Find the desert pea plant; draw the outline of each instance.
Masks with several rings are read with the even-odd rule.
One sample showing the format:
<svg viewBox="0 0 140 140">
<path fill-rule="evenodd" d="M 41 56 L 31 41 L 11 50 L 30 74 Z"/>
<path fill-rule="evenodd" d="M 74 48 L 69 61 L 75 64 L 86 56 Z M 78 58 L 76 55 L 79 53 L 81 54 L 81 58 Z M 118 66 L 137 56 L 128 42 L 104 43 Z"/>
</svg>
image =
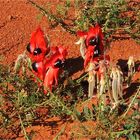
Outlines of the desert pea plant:
<svg viewBox="0 0 140 140">
<path fill-rule="evenodd" d="M 34 73 L 43 83 L 44 89 L 44 93 L 47 93 L 47 89 L 48 90 L 52 91 L 52 86 L 54 83 L 57 87 L 58 83 L 58 76 L 60 72 L 60 68 L 62 68 L 64 64 L 65 59 L 67 54 L 67 50 L 62 47 L 63 46 L 54 47 L 50 47 L 48 43 L 47 37 L 44 34 L 40 27 L 36 30 L 36 31 L 32 33 L 31 37 L 30 42 L 27 47 L 27 51 L 29 52 L 29 56 L 32 62 L 32 69 Z"/>
<path fill-rule="evenodd" d="M 96 106 L 91 102 L 92 106 L 90 109 L 85 103 L 92 101 L 84 97 L 85 92 L 82 86 L 82 82 L 85 77 L 74 80 L 69 79 L 67 85 L 65 86 L 59 83 L 57 88 L 51 91 L 47 91 L 51 94 L 44 95 L 44 91 L 43 87 L 38 88 L 39 86 L 34 80 L 33 76 L 26 75 L 27 73 L 23 75 L 18 75 L 18 73 L 12 73 L 8 68 L 1 67 L 0 76 L 0 85 L 3 92 L 0 97 L 1 102 L 1 106 L 0 118 L 1 128 L 7 131 L 6 134 L 10 131 L 11 133 L 13 126 L 13 122 L 15 128 L 23 130 L 25 138 L 30 139 L 33 134 L 26 131 L 27 126 L 32 126 L 34 123 L 42 118 L 50 118 L 54 116 L 59 116 L 62 120 L 65 118 L 75 121 L 78 121 L 78 125 L 76 127 L 72 127 L 70 135 L 72 139 L 90 137 L 88 138 L 112 139 L 124 137 L 138 139 L 139 127 L 138 123 L 139 119 L 139 113 L 138 108 L 133 105 L 139 105 L 139 98 L 140 90 L 139 87 L 135 95 L 131 97 L 129 102 L 122 101 L 117 106 L 113 107 L 111 103 L 107 104 L 101 103 L 104 101 L 104 97 L 100 96 L 101 98 Z M 101 61 L 99 65 L 100 67 L 100 71 L 96 71 L 96 73 L 101 72 L 97 75 L 103 80 L 100 75 L 106 73 L 111 74 L 111 71 L 104 71 L 104 65 L 107 65 Z M 107 88 L 103 90 L 104 86 L 106 87 L 107 83 L 103 83 L 102 85 L 102 81 L 99 86 L 99 92 L 106 96 L 105 101 L 107 97 Z M 82 123 L 87 122 L 91 120 L 94 124 L 94 128 Z M 44 108 L 45 115 L 39 113 L 39 111 L 42 107 Z M 78 110 L 78 106 L 84 104 L 83 110 Z M 16 133 L 14 137 L 15 138 L 19 136 L 19 133 Z M 7 104 L 7 100 L 9 103 L 6 109 L 4 106 Z M 19 123 L 15 123 L 14 124 L 15 120 L 19 120 Z M 126 115 L 130 112 L 132 112 L 132 115 Z M 21 64 L 25 64 L 20 60 Z M 97 85 L 95 83 L 95 90 Z M 75 131 L 76 128 L 79 131 Z"/>
<path fill-rule="evenodd" d="M 95 88 L 96 80 L 95 79 L 96 73 L 95 68 L 95 64 L 91 62 L 89 62 L 89 66 L 87 72 L 88 70 L 88 76 L 89 74 L 88 79 L 88 84 L 89 82 L 88 91 L 88 97 L 91 98 L 93 97 L 93 93 Z"/>
<path fill-rule="evenodd" d="M 109 65 L 110 57 L 107 55 L 105 55 L 105 51 L 103 43 L 103 35 L 101 27 L 97 24 L 96 23 L 95 27 L 92 27 L 86 32 L 79 31 L 76 33 L 80 36 L 80 40 L 75 44 L 80 44 L 80 51 L 82 58 L 83 56 L 84 62 L 84 68 L 86 68 L 89 63 L 88 71 L 89 73 L 88 83 L 89 81 L 88 94 L 89 98 L 92 98 L 95 87 L 95 82 L 97 82 L 97 87 L 98 91 L 96 92 L 99 92 L 99 96 L 97 97 L 104 97 L 103 100 L 105 100 L 105 96 L 104 94 L 106 89 L 105 88 L 106 81 L 105 76 Z M 105 104 L 105 101 L 103 101 L 104 103 L 102 104 Z"/>
<path fill-rule="evenodd" d="M 28 66 L 29 69 L 31 69 L 31 61 L 29 57 L 27 55 L 25 50 L 23 53 L 23 54 L 18 55 L 18 56 L 15 62 L 14 71 L 18 73 L 20 70 L 21 67 L 22 69 L 22 73 L 25 74 L 26 72 L 26 67 Z"/>
</svg>

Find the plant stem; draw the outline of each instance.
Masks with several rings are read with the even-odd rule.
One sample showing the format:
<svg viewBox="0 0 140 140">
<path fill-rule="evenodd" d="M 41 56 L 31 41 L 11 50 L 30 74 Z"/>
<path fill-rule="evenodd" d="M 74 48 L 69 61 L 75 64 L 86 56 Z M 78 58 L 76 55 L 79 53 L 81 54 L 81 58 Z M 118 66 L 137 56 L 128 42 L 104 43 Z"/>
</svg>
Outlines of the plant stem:
<svg viewBox="0 0 140 140">
<path fill-rule="evenodd" d="M 140 92 L 140 85 L 136 93 L 128 107 L 126 111 L 123 115 L 122 118 L 124 118 L 127 114 L 134 102 L 136 98 Z"/>
<path fill-rule="evenodd" d="M 59 136 L 61 136 L 64 132 L 66 128 L 67 124 L 67 122 L 58 133 L 53 140 L 59 140 Z"/>
<path fill-rule="evenodd" d="M 24 136 L 26 140 L 30 140 L 28 137 L 24 126 L 20 115 L 18 115 L 19 117 L 20 122 L 22 130 L 23 130 Z"/>
<path fill-rule="evenodd" d="M 135 129 L 131 129 L 129 130 L 124 130 L 116 132 L 112 132 L 111 135 L 119 135 L 119 136 L 123 134 L 129 134 L 127 133 L 135 131 Z"/>
<path fill-rule="evenodd" d="M 88 77 L 88 73 L 87 73 L 80 78 L 75 81 L 78 83 L 80 83 L 87 75 Z"/>
</svg>

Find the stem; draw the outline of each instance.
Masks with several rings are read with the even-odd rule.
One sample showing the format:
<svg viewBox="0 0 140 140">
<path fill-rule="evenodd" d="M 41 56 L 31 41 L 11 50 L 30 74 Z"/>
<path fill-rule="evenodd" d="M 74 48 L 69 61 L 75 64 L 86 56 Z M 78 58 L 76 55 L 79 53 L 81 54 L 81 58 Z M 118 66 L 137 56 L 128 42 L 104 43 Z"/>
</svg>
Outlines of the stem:
<svg viewBox="0 0 140 140">
<path fill-rule="evenodd" d="M 132 129 L 128 130 L 124 130 L 116 132 L 112 132 L 111 135 L 119 135 L 126 134 L 130 132 L 135 131 L 135 129 Z"/>
<path fill-rule="evenodd" d="M 78 83 L 80 83 L 87 75 L 88 77 L 88 73 L 87 73 L 80 78 L 75 81 Z"/>
<path fill-rule="evenodd" d="M 67 122 L 58 133 L 53 140 L 59 140 L 59 136 L 61 136 L 64 132 L 66 128 L 67 124 Z"/>
<path fill-rule="evenodd" d="M 127 114 L 134 102 L 136 98 L 140 92 L 140 85 L 136 93 L 128 107 L 126 112 L 123 114 L 122 118 L 124 118 Z"/>
<path fill-rule="evenodd" d="M 20 115 L 18 115 L 19 117 L 20 122 L 22 130 L 23 130 L 24 136 L 26 140 L 30 140 L 29 139 L 28 137 L 24 126 Z"/>
</svg>

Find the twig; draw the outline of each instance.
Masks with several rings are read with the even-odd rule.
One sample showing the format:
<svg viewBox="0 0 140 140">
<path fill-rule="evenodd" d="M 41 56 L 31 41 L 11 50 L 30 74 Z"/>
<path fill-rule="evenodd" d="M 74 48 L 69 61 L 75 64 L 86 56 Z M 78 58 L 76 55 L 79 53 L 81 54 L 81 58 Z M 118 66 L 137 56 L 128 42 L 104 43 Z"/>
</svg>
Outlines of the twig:
<svg viewBox="0 0 140 140">
<path fill-rule="evenodd" d="M 51 14 L 46 10 L 42 7 L 37 4 L 31 0 L 28 0 L 28 2 L 29 2 L 41 11 L 45 16 L 50 18 L 54 20 L 56 20 L 54 21 L 61 25 L 61 27 L 67 31 L 72 34 L 75 34 L 76 32 L 70 29 L 68 25 L 60 18 L 56 17 L 55 15 Z"/>
</svg>

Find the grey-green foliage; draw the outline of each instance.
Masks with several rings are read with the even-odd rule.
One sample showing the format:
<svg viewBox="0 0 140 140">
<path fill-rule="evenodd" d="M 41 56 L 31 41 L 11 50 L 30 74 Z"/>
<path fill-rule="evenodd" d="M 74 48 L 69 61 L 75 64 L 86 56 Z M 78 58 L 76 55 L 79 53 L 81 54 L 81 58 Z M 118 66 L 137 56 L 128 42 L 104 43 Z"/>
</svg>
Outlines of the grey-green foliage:
<svg viewBox="0 0 140 140">
<path fill-rule="evenodd" d="M 83 113 L 86 120 L 93 120 L 93 114 L 92 110 L 85 106 L 83 110 Z"/>
</svg>

